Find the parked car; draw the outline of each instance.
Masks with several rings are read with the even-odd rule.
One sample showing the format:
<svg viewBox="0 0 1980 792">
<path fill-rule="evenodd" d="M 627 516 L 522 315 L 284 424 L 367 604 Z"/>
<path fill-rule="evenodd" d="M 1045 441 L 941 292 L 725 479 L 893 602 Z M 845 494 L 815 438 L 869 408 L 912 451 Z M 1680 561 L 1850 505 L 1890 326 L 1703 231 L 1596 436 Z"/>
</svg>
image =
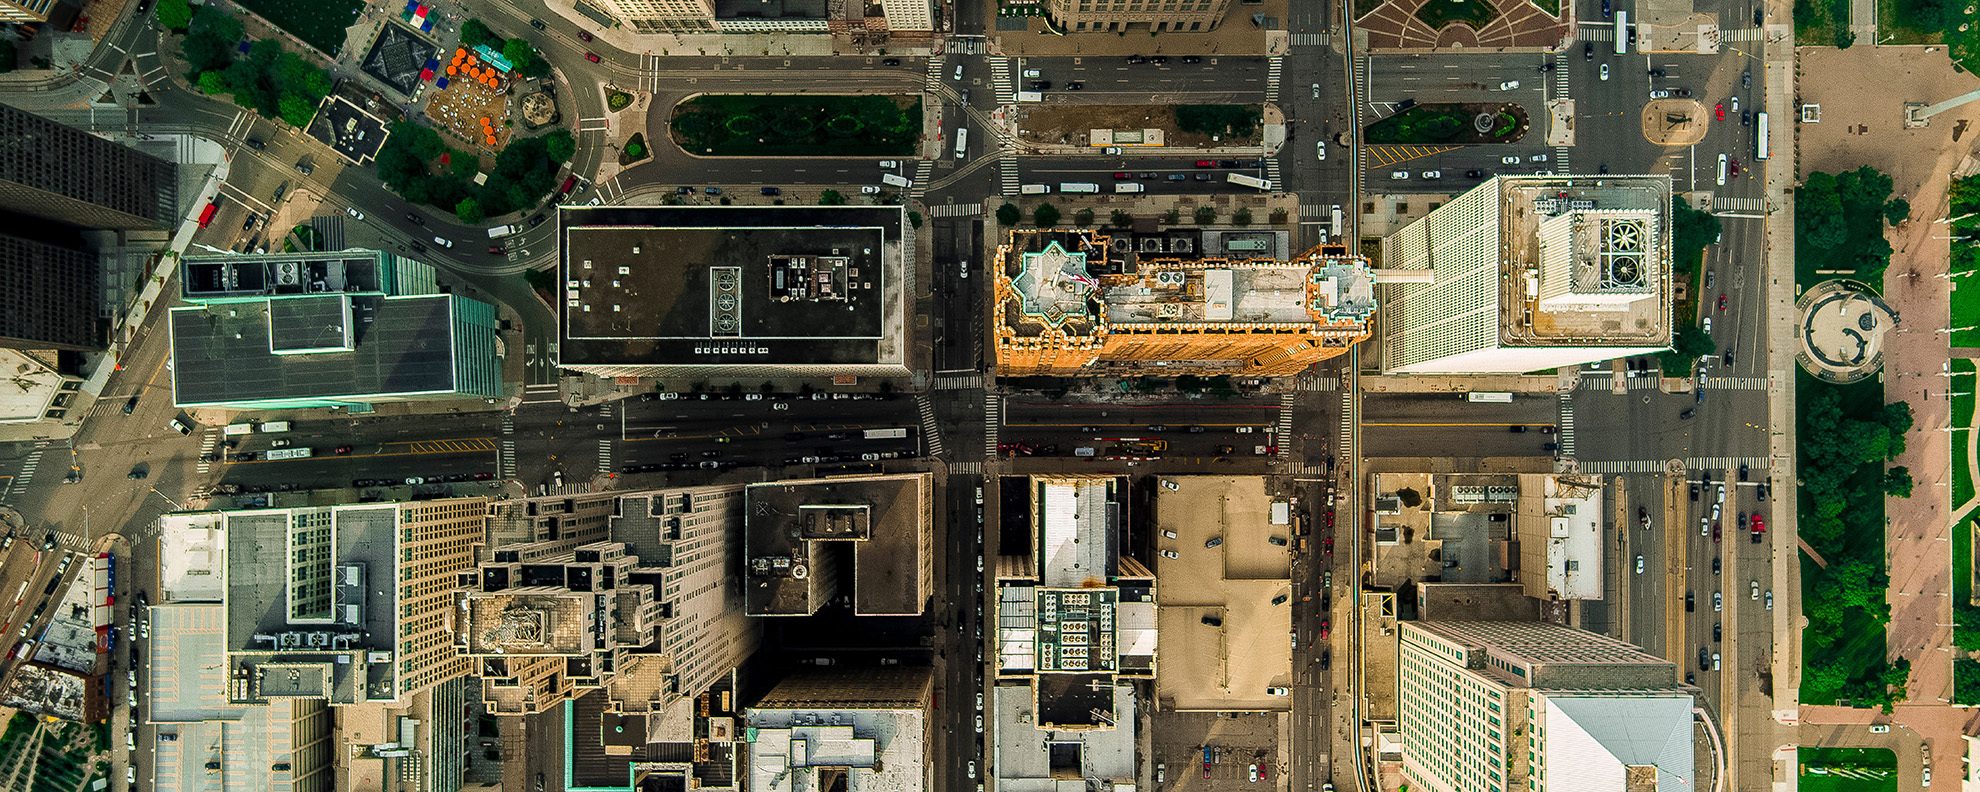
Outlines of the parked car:
<svg viewBox="0 0 1980 792">
<path fill-rule="evenodd" d="M 600 63 L 601 60 L 600 56 L 593 52 L 586 52 L 584 56 L 587 61 L 594 63 Z"/>
</svg>

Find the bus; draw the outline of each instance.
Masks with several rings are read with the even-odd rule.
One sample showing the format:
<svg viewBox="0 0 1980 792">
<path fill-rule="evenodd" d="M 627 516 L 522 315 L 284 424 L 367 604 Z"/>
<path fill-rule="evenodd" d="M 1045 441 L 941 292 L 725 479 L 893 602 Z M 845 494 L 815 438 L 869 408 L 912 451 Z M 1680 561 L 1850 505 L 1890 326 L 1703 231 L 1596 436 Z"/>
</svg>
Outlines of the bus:
<svg viewBox="0 0 1980 792">
<path fill-rule="evenodd" d="M 1101 191 L 1097 183 L 1087 183 L 1068 182 L 1060 184 L 1058 188 L 1060 193 L 1073 194 L 1097 193 Z"/>
<path fill-rule="evenodd" d="M 968 128 L 958 128 L 955 143 L 955 155 L 958 160 L 965 159 L 967 154 Z"/>
<path fill-rule="evenodd" d="M 1769 124 L 1767 111 L 1756 112 L 1756 160 L 1766 160 L 1769 156 Z"/>
<path fill-rule="evenodd" d="M 1330 229 L 1331 235 L 1338 240 L 1343 234 L 1343 224 L 1344 216 L 1342 208 L 1339 204 L 1331 207 L 1330 216 Z"/>
<path fill-rule="evenodd" d="M 1268 180 L 1239 173 L 1233 172 L 1227 174 L 1227 182 L 1253 188 L 1263 191 L 1271 191 L 1273 187 L 1272 183 Z"/>
<path fill-rule="evenodd" d="M 1628 17 L 1628 11 L 1617 10 L 1615 14 L 1615 27 L 1614 34 L 1615 54 L 1626 54 L 1629 40 Z"/>
<path fill-rule="evenodd" d="M 885 439 L 904 439 L 908 437 L 908 428 L 887 428 L 885 429 L 868 429 L 863 431 L 863 438 L 868 440 Z"/>
<path fill-rule="evenodd" d="M 1513 394 L 1509 392 L 1468 392 L 1466 395 L 1467 401 L 1474 403 L 1511 403 L 1513 399 Z"/>
</svg>

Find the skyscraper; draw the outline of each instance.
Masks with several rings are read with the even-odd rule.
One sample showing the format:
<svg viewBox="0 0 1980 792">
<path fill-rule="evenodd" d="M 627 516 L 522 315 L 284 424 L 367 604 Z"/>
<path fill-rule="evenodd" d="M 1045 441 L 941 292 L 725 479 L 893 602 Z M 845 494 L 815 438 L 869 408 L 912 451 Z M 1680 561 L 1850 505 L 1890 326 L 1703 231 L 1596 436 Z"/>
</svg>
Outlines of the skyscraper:
<svg viewBox="0 0 1980 792">
<path fill-rule="evenodd" d="M 172 163 L 21 110 L 0 103 L 0 203 L 13 212 L 83 228 L 132 230 L 166 228 L 177 212 L 176 169 Z"/>
<path fill-rule="evenodd" d="M 1398 727 L 1403 744 L 1403 774 L 1412 789 L 1436 792 L 1553 792 L 1672 792 L 1697 788 L 1692 722 L 1693 694 L 1679 685 L 1675 665 L 1620 640 L 1560 625 L 1537 622 L 1487 621 L 1401 622 Z"/>
<path fill-rule="evenodd" d="M 63 349 L 83 351 L 101 349 L 104 344 L 99 306 L 101 302 L 101 269 L 95 256 L 87 251 L 0 233 L 0 346 L 25 349 Z"/>
<path fill-rule="evenodd" d="M 1606 176 L 1598 177 L 1499 177 L 1490 179 L 1382 240 L 1382 314 L 1378 351 L 1385 373 L 1522 373 L 1660 351 L 1672 342 L 1671 183 L 1668 176 Z"/>
</svg>

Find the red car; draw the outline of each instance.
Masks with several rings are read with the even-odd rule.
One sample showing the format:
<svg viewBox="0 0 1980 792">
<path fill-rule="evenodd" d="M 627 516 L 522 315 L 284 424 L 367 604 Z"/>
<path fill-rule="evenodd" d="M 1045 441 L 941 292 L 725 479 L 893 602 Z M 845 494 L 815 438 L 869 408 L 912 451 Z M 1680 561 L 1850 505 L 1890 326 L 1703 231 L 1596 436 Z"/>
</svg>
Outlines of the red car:
<svg viewBox="0 0 1980 792">
<path fill-rule="evenodd" d="M 1729 162 L 1729 176 L 1737 178 L 1741 172 L 1741 167 L 1740 162 L 1736 159 L 1731 159 Z"/>
<path fill-rule="evenodd" d="M 1722 102 L 1715 105 L 1715 115 L 1717 121 L 1725 121 L 1725 110 L 1723 102 Z"/>
<path fill-rule="evenodd" d="M 1322 542 L 1322 548 L 1324 553 L 1331 556 L 1334 552 L 1334 541 L 1332 537 L 1325 537 Z"/>
<path fill-rule="evenodd" d="M 593 41 L 594 38 L 592 34 L 584 30 L 580 30 L 576 32 L 581 41 L 589 42 Z"/>
<path fill-rule="evenodd" d="M 1319 627 L 1318 636 L 1320 640 L 1326 640 L 1329 638 L 1331 625 L 1329 619 L 1323 619 Z"/>
<path fill-rule="evenodd" d="M 577 182 L 577 176 L 571 175 L 560 186 L 559 191 L 562 195 L 567 196 L 572 192 Z"/>
<path fill-rule="evenodd" d="M 584 57 L 588 61 L 594 63 L 601 63 L 601 58 L 596 53 L 590 52 L 586 52 Z M 1723 114 L 1721 111 L 1721 120 L 1723 120 Z"/>
<path fill-rule="evenodd" d="M 1715 544 L 1722 542 L 1722 527 L 1720 522 L 1716 520 L 1712 523 L 1712 539 Z"/>
<path fill-rule="evenodd" d="M 347 455 L 351 453 L 354 447 L 348 445 L 337 446 L 332 452 L 337 455 Z"/>
<path fill-rule="evenodd" d="M 1216 167 L 1216 162 L 1213 160 L 1198 160 L 1193 164 L 1198 168 L 1212 168 Z"/>
<path fill-rule="evenodd" d="M 1756 512 L 1750 517 L 1751 543 L 1758 543 L 1762 542 L 1766 529 L 1764 521 L 1760 514 Z"/>
<path fill-rule="evenodd" d="M 1126 180 L 1132 177 L 1130 174 L 1125 172 L 1115 172 L 1112 176 L 1113 179 L 1118 180 Z"/>
<path fill-rule="evenodd" d="M 1726 294 L 1721 293 L 1717 299 L 1717 311 L 1724 312 L 1727 308 L 1728 302 Z"/>
</svg>

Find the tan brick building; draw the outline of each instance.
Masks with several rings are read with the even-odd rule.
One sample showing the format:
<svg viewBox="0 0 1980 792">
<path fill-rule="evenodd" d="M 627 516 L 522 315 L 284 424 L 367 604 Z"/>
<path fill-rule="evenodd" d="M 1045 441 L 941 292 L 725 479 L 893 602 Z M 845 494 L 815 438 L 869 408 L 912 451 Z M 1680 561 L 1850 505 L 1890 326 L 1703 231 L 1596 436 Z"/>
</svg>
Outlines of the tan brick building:
<svg viewBox="0 0 1980 792">
<path fill-rule="evenodd" d="M 1044 4 L 1050 17 L 1064 30 L 1070 32 L 1109 32 L 1133 30 L 1184 32 L 1201 32 L 1215 29 L 1229 8 L 1230 0 L 1045 0 Z"/>
</svg>

